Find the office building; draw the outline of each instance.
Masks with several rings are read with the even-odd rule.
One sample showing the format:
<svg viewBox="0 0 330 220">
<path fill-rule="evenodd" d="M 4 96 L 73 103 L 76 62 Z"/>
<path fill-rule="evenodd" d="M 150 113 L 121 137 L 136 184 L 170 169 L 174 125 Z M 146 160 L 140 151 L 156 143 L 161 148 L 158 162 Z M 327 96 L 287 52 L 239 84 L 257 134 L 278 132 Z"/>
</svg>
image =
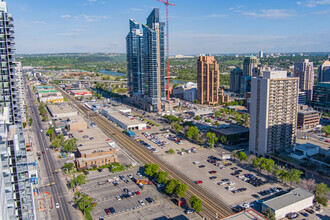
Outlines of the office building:
<svg viewBox="0 0 330 220">
<path fill-rule="evenodd" d="M 263 51 L 259 51 L 259 58 L 265 57 L 264 56 L 264 52 Z"/>
<path fill-rule="evenodd" d="M 230 73 L 230 89 L 231 91 L 236 93 L 240 93 L 240 89 L 241 79 L 243 75 L 243 73 L 242 69 L 241 69 L 237 67 L 238 68 L 233 69 Z"/>
<path fill-rule="evenodd" d="M 265 71 L 262 77 L 252 78 L 250 113 L 250 130 L 249 149 L 251 153 L 261 156 L 265 155 L 268 153 L 278 152 L 284 150 L 293 146 L 295 142 L 297 125 L 298 101 L 298 78 L 289 78 L 286 71 Z"/>
<path fill-rule="evenodd" d="M 299 110 L 298 113 L 298 117 L 297 124 L 298 128 L 305 129 L 315 128 L 315 127 L 319 125 L 320 117 L 320 115 L 318 111 L 311 109 L 308 109 L 304 110 Z"/>
<path fill-rule="evenodd" d="M 313 99 L 313 100 L 312 104 L 314 109 L 323 112 L 330 113 L 330 82 L 321 82 L 323 83 L 318 83 L 318 85 L 314 86 Z"/>
<path fill-rule="evenodd" d="M 252 56 L 245 57 L 243 64 L 243 74 L 244 78 L 246 76 L 253 76 L 253 69 L 258 66 L 259 60 L 258 61 L 257 57 L 250 55 Z"/>
<path fill-rule="evenodd" d="M 300 91 L 306 91 L 306 101 L 308 102 L 312 101 L 313 92 L 314 80 L 314 75 L 313 62 L 310 62 L 309 59 L 305 59 L 298 62 L 296 62 L 294 66 L 294 75 L 295 77 L 299 77 L 299 87 Z"/>
<path fill-rule="evenodd" d="M 224 89 L 220 88 L 219 91 L 219 103 L 224 104 L 230 102 L 230 96 L 227 94 L 225 94 Z"/>
<path fill-rule="evenodd" d="M 216 60 L 215 60 L 214 56 L 200 56 L 197 62 L 197 100 L 202 104 L 214 105 L 219 103 L 219 65 L 218 65 Z"/>
<path fill-rule="evenodd" d="M 127 58 L 127 69 L 128 85 L 128 89 L 129 93 L 135 93 L 144 94 L 144 82 L 143 59 L 143 35 L 140 30 L 140 25 L 134 20 L 130 18 L 129 23 L 130 29 L 128 35 L 126 36 Z"/>
<path fill-rule="evenodd" d="M 318 75 L 318 80 L 319 84 L 321 82 L 330 82 L 330 61 L 329 60 L 325 61 L 319 68 Z"/>
<path fill-rule="evenodd" d="M 299 91 L 298 94 L 298 104 L 302 105 L 306 105 L 307 102 L 306 91 Z"/>
</svg>

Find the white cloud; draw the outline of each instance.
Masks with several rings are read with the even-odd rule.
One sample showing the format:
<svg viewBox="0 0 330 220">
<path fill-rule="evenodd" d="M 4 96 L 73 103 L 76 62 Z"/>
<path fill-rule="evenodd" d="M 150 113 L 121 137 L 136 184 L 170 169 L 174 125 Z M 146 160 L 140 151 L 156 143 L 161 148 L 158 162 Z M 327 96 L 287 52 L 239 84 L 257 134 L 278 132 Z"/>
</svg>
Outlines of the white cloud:
<svg viewBox="0 0 330 220">
<path fill-rule="evenodd" d="M 61 15 L 61 18 L 71 18 L 71 15 Z"/>
<path fill-rule="evenodd" d="M 295 12 L 284 9 L 263 9 L 258 12 L 241 11 L 237 10 L 236 12 L 238 12 L 246 16 L 252 17 L 256 17 L 270 19 L 281 19 L 290 18 L 296 16 Z"/>
<path fill-rule="evenodd" d="M 315 7 L 319 5 L 330 5 L 330 0 L 307 0 L 303 2 L 299 1 L 298 0 L 297 5 L 302 5 L 306 7 L 311 7 L 309 8 Z"/>
</svg>

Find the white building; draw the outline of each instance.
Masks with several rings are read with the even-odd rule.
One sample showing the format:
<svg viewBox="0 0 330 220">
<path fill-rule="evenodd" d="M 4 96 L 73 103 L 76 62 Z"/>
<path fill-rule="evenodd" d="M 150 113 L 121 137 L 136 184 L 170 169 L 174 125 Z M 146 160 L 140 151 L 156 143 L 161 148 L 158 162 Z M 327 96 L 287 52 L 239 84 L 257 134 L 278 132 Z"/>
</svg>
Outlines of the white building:
<svg viewBox="0 0 330 220">
<path fill-rule="evenodd" d="M 319 153 L 320 146 L 319 148 L 319 146 L 308 143 L 304 144 L 300 144 L 293 147 L 293 151 L 291 152 L 290 156 L 299 160 L 315 155 Z"/>
<path fill-rule="evenodd" d="M 249 148 L 250 152 L 259 155 L 265 155 L 266 153 L 277 152 L 292 147 L 295 143 L 297 123 L 298 101 L 298 78 L 293 78 L 287 77 L 287 71 L 265 71 L 262 77 L 252 78 L 251 96 L 250 115 L 250 129 Z"/>
<path fill-rule="evenodd" d="M 264 56 L 264 52 L 263 51 L 259 51 L 259 58 L 265 57 Z"/>
<path fill-rule="evenodd" d="M 103 108 L 101 112 L 101 114 L 113 122 L 117 124 L 122 128 L 126 130 L 145 130 L 147 126 L 146 127 L 146 123 L 144 123 L 137 119 L 127 114 L 122 112 L 118 112 L 113 109 L 107 108 Z"/>
<path fill-rule="evenodd" d="M 298 212 L 305 209 L 309 207 L 314 204 L 313 203 L 314 195 L 300 188 L 296 188 L 298 189 L 295 189 L 290 192 L 278 197 L 276 197 L 267 201 L 263 202 L 262 207 L 262 213 L 265 213 L 268 208 L 269 208 L 273 211 L 274 211 L 276 219 L 280 219 L 285 217 L 288 213 L 293 212 Z"/>
<path fill-rule="evenodd" d="M 25 104 L 25 93 L 24 86 L 22 78 L 21 63 L 22 62 L 14 62 L 15 66 L 14 68 L 16 75 L 17 79 L 18 93 L 19 93 L 20 107 L 22 122 L 26 122 Z"/>
<path fill-rule="evenodd" d="M 312 101 L 313 92 L 314 80 L 314 73 L 313 62 L 310 62 L 309 59 L 304 59 L 299 62 L 295 63 L 294 68 L 294 75 L 295 77 L 299 77 L 299 87 L 300 91 L 306 91 L 306 100 L 308 101 Z"/>
</svg>

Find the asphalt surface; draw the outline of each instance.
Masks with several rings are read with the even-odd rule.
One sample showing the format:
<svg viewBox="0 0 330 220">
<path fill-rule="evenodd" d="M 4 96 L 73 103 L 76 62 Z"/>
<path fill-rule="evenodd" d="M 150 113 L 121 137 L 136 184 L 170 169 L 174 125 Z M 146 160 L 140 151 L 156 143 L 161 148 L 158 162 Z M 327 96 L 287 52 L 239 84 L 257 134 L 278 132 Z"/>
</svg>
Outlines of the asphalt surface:
<svg viewBox="0 0 330 220">
<path fill-rule="evenodd" d="M 50 184 L 54 182 L 56 183 L 50 187 L 46 191 L 50 192 L 53 199 L 53 208 L 56 209 L 57 219 L 63 220 L 68 219 L 68 220 L 72 219 L 68 206 L 68 201 L 66 201 L 65 196 L 63 196 L 67 194 L 65 189 L 60 179 L 60 173 L 58 172 L 55 173 L 54 170 L 56 169 L 53 158 L 50 151 L 46 148 L 49 148 L 49 144 L 47 142 L 47 138 L 45 134 L 46 128 L 43 127 L 42 122 L 38 113 L 38 109 L 34 102 L 34 99 L 31 90 L 30 86 L 28 86 L 28 91 L 27 95 L 28 101 L 30 106 L 31 116 L 33 120 L 33 124 L 32 128 L 36 135 L 36 139 L 40 147 L 40 151 L 43 152 L 41 155 L 42 160 L 44 161 L 45 167 Z M 60 208 L 55 208 L 56 203 L 60 203 Z M 25 84 L 27 84 L 25 78 Z"/>
</svg>

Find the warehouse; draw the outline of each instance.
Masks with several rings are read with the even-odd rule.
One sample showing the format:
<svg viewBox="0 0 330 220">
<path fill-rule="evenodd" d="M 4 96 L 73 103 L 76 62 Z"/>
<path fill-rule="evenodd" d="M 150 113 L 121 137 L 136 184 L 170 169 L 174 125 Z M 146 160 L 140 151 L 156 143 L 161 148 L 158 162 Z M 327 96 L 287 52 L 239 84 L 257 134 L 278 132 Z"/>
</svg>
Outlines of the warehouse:
<svg viewBox="0 0 330 220">
<path fill-rule="evenodd" d="M 63 118 L 67 117 L 76 116 L 77 114 L 77 110 L 70 105 L 65 103 L 61 104 L 47 105 L 47 108 L 49 112 L 53 118 Z"/>
<path fill-rule="evenodd" d="M 264 202 L 262 205 L 262 213 L 265 213 L 268 208 L 269 208 L 274 211 L 276 219 L 284 218 L 288 213 L 293 212 L 298 212 L 309 207 L 313 205 L 314 195 L 300 188 L 297 188 L 281 196 L 277 197 L 274 198 Z"/>
<path fill-rule="evenodd" d="M 67 119 L 68 129 L 70 132 L 73 131 L 78 130 L 82 130 L 87 129 L 87 123 L 81 116 L 77 115 L 78 116 L 72 116 Z"/>
<path fill-rule="evenodd" d="M 92 94 L 92 92 L 87 90 L 71 90 L 70 94 L 74 96 L 75 97 L 87 96 L 91 96 Z"/>
<path fill-rule="evenodd" d="M 103 108 L 101 112 L 101 114 L 113 122 L 117 124 L 122 128 L 126 130 L 145 130 L 146 128 L 146 123 L 144 123 L 137 119 L 127 114 L 118 112 L 112 109 L 107 108 Z"/>
</svg>

